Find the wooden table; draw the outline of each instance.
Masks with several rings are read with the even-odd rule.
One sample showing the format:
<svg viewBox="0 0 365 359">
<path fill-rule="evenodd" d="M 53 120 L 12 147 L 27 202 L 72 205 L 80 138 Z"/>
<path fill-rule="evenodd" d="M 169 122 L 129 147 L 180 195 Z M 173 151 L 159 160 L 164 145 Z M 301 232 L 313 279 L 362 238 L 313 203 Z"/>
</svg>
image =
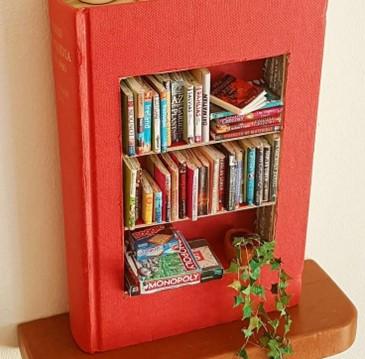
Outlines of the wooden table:
<svg viewBox="0 0 365 359">
<path fill-rule="evenodd" d="M 96 354 L 92 356 L 81 351 L 72 339 L 69 328 L 68 315 L 64 314 L 23 324 L 18 327 L 19 343 L 23 359 L 89 359 L 95 357 L 95 359 L 150 359 L 231 359 L 234 353 L 240 346 L 242 339 L 240 332 L 240 322 L 236 322 L 196 331 L 189 333 L 156 341 L 109 352 Z M 343 352 L 352 345 L 356 335 L 357 313 L 353 304 L 331 279 L 314 261 L 308 260 L 305 264 L 303 291 L 300 304 L 290 310 L 293 318 L 293 326 L 291 338 L 295 354 L 289 357 L 293 359 L 322 359 Z M 252 346 L 249 350 L 250 359 L 266 359 L 266 355 L 258 348 Z"/>
</svg>

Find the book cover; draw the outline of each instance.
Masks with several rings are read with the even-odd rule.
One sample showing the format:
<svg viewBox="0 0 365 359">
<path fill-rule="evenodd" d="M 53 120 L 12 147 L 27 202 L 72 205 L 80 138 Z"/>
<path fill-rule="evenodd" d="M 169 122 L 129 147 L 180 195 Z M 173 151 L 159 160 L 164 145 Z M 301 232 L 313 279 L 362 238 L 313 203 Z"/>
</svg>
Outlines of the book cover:
<svg viewBox="0 0 365 359">
<path fill-rule="evenodd" d="M 133 164 L 133 165 L 136 170 L 136 181 L 135 188 L 136 186 L 135 193 L 135 221 L 138 222 L 141 218 L 142 220 L 142 183 L 141 185 L 142 177 L 142 169 L 140 163 L 137 158 L 130 158 L 130 160 Z"/>
<path fill-rule="evenodd" d="M 280 149 L 280 135 L 276 134 L 274 134 L 266 136 L 267 141 L 270 143 L 271 147 L 271 163 L 270 184 L 270 201 L 276 201 L 277 196 L 278 178 L 279 169 Z"/>
<path fill-rule="evenodd" d="M 163 205 L 162 210 L 162 220 L 167 222 L 171 222 L 171 177 L 170 173 L 166 168 L 160 159 L 157 155 L 151 155 L 146 158 L 145 164 L 146 168 L 151 175 L 154 179 L 160 188 L 162 192 L 162 201 Z"/>
<path fill-rule="evenodd" d="M 157 91 L 153 90 L 152 91 L 152 151 L 156 153 L 160 153 L 161 151 L 161 120 L 160 101 L 160 97 Z M 164 130 L 163 127 L 162 130 Z"/>
<path fill-rule="evenodd" d="M 179 199 L 180 191 L 179 186 L 180 188 L 179 175 L 179 168 L 178 166 L 171 157 L 169 153 L 161 154 L 161 159 L 166 167 L 170 173 L 171 177 L 171 221 L 175 221 L 179 219 Z M 181 215 L 185 212 L 182 210 Z M 186 168 L 182 172 L 186 172 Z M 184 215 L 183 219 L 185 217 L 185 213 Z"/>
<path fill-rule="evenodd" d="M 244 202 L 249 205 L 254 205 L 255 187 L 255 174 L 256 154 L 256 150 L 253 144 L 248 139 L 244 139 L 239 141 L 240 146 L 244 149 L 244 171 L 243 192 Z"/>
<path fill-rule="evenodd" d="M 202 68 L 200 69 L 196 69 L 191 71 L 191 72 L 198 82 L 202 84 L 202 120 L 201 118 L 202 124 L 202 142 L 209 142 L 210 124 L 210 103 L 211 81 L 211 75 L 210 71 L 206 68 Z"/>
<path fill-rule="evenodd" d="M 134 96 L 134 103 L 135 107 L 134 111 L 135 115 L 136 142 L 136 150 L 137 154 L 144 154 L 145 143 L 144 120 L 145 111 L 144 107 L 145 103 L 143 86 L 133 77 L 125 78 L 126 83 L 132 91 Z"/>
<path fill-rule="evenodd" d="M 166 112 L 161 108 L 161 113 L 166 115 L 166 121 L 162 120 L 162 126 L 166 126 L 166 148 L 172 145 L 172 135 L 171 112 L 171 80 L 168 74 L 157 74 L 153 76 L 156 80 L 162 84 L 165 90 L 165 96 L 161 96 L 161 91 L 160 94 L 161 100 L 162 102 L 160 107 L 166 107 Z M 161 133 L 164 133 L 164 130 L 161 129 Z"/>
<path fill-rule="evenodd" d="M 260 119 L 252 120 L 246 120 L 232 124 L 219 124 L 213 121 L 211 127 L 212 132 L 216 134 L 222 134 L 237 131 L 244 129 L 255 128 L 265 126 L 277 126 L 281 124 L 281 116 L 277 117 L 268 117 Z"/>
<path fill-rule="evenodd" d="M 275 126 L 269 125 L 271 126 L 261 126 L 253 128 L 245 129 L 240 130 L 222 134 L 217 134 L 213 132 L 211 132 L 211 136 L 213 140 L 218 141 L 228 139 L 233 139 L 242 137 L 247 136 L 251 136 L 256 135 L 273 132 L 277 132 L 280 131 L 281 127 L 280 125 L 273 125 Z"/>
<path fill-rule="evenodd" d="M 236 209 L 241 204 L 244 202 L 243 197 L 243 190 L 244 168 L 244 152 L 237 142 L 231 142 L 230 145 L 233 149 L 235 151 L 237 163 L 236 185 Z"/>
<path fill-rule="evenodd" d="M 212 90 L 210 98 L 211 102 L 229 111 L 239 115 L 244 115 L 260 108 L 265 100 L 265 95 L 266 93 L 264 89 L 242 79 L 238 79 L 229 74 L 221 74 L 212 84 Z"/>
<path fill-rule="evenodd" d="M 184 110 L 184 82 L 177 73 L 170 73 L 171 81 L 171 140 L 172 144 L 178 143 L 183 140 Z"/>
<path fill-rule="evenodd" d="M 136 153 L 135 128 L 134 102 L 133 93 L 122 80 L 120 84 L 121 92 L 121 101 L 122 109 L 121 107 L 122 118 L 122 122 L 123 148 L 124 152 L 130 156 L 134 156 Z"/>
</svg>

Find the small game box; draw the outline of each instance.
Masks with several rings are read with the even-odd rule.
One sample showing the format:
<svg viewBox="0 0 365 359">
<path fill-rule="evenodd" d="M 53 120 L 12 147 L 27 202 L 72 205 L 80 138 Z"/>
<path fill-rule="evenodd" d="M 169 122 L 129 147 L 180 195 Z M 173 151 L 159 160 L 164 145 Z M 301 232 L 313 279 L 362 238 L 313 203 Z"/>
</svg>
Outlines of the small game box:
<svg viewBox="0 0 365 359">
<path fill-rule="evenodd" d="M 188 242 L 191 248 L 193 254 L 201 270 L 201 281 L 204 282 L 215 279 L 220 279 L 223 275 L 223 268 L 219 260 L 211 249 L 207 240 L 202 238 L 193 240 Z"/>
</svg>

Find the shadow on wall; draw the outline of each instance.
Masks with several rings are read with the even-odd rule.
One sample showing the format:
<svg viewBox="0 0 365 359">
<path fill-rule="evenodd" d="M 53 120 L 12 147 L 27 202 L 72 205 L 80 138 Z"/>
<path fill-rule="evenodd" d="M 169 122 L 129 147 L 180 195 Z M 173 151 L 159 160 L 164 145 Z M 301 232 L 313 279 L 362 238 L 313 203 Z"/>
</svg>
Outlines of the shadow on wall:
<svg viewBox="0 0 365 359">
<path fill-rule="evenodd" d="M 2 276 L 0 283 L 0 345 L 16 345 L 16 327 L 18 323 L 67 311 L 66 290 L 61 187 L 53 83 L 51 64 L 48 12 L 46 0 L 23 0 L 14 2 L 1 2 L 0 9 L 0 136 L 0 229 L 2 227 L 0 257 L 0 269 Z"/>
</svg>

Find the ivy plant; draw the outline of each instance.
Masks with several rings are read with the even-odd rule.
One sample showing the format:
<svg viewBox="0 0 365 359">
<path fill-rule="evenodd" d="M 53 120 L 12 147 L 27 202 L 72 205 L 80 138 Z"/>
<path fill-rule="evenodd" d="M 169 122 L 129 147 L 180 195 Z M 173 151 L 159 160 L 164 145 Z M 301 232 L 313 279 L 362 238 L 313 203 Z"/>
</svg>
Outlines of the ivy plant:
<svg viewBox="0 0 365 359">
<path fill-rule="evenodd" d="M 234 307 L 240 307 L 242 311 L 242 320 L 244 324 L 242 331 L 244 342 L 237 354 L 238 358 L 249 359 L 246 348 L 249 343 L 260 346 L 266 350 L 268 359 L 282 359 L 292 353 L 292 347 L 288 338 L 288 334 L 292 324 L 292 320 L 287 310 L 290 298 L 287 292 L 289 277 L 282 267 L 281 259 L 275 257 L 274 253 L 275 247 L 275 241 L 262 241 L 258 235 L 241 235 L 233 238 L 232 243 L 236 250 L 236 256 L 231 263 L 228 271 L 236 274 L 235 278 L 229 286 L 235 291 L 234 302 Z M 260 281 L 260 276 L 264 267 L 268 267 L 276 273 L 276 279 L 270 288 L 266 288 Z M 264 305 L 269 292 L 274 296 L 276 309 L 280 314 L 273 315 L 267 312 Z"/>
</svg>

